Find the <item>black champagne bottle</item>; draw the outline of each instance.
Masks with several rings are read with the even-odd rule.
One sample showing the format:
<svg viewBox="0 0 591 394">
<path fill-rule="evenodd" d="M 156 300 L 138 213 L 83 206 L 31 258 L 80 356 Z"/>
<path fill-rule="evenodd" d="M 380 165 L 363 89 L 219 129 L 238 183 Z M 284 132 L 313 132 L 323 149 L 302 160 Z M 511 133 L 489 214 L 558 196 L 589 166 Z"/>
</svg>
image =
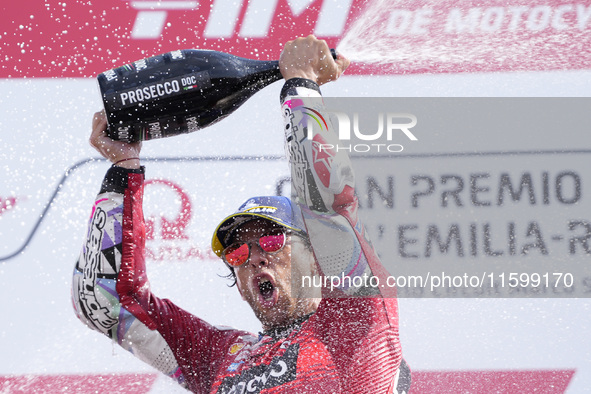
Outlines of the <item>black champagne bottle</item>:
<svg viewBox="0 0 591 394">
<path fill-rule="evenodd" d="M 224 118 L 233 112 L 255 93 L 266 86 L 282 78 L 277 61 L 264 61 L 248 59 L 217 51 L 189 49 L 175 51 L 140 60 L 102 73 L 97 78 L 105 109 L 108 123 L 107 134 L 112 139 L 130 142 L 167 137 L 192 132 L 210 125 Z M 336 58 L 334 49 L 331 54 Z"/>
</svg>

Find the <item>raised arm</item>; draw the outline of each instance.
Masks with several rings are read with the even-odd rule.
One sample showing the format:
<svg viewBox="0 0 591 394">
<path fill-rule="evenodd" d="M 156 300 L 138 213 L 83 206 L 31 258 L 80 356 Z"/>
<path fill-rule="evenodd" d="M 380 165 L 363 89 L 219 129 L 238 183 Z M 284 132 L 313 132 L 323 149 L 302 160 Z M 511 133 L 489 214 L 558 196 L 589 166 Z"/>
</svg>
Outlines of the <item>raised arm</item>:
<svg viewBox="0 0 591 394">
<path fill-rule="evenodd" d="M 309 37 L 288 43 L 280 60 L 281 69 L 286 80 L 281 96 L 282 107 L 285 123 L 286 149 L 291 168 L 293 190 L 299 203 L 315 257 L 323 276 L 340 279 L 320 282 L 333 284 L 340 282 L 336 289 L 329 289 L 323 284 L 323 299 L 317 311 L 317 317 L 327 329 L 325 338 L 347 392 L 398 393 L 407 392 L 410 380 L 408 367 L 403 363 L 398 331 L 398 312 L 395 289 L 391 287 L 366 285 L 365 278 L 377 277 L 381 284 L 387 283 L 388 274 L 381 263 L 358 216 L 358 202 L 355 192 L 355 176 L 348 156 L 344 150 L 335 149 L 339 142 L 320 94 L 319 84 L 337 79 L 348 65 L 348 61 L 341 56 L 335 61 L 330 57 L 326 43 Z"/>
<path fill-rule="evenodd" d="M 106 335 L 150 365 L 157 366 L 160 371 L 172 377 L 182 377 L 179 367 L 171 350 L 163 337 L 156 329 L 156 322 L 149 317 L 151 297 L 143 259 L 144 234 L 141 204 L 144 172 L 139 159 L 141 143 L 130 144 L 114 141 L 106 136 L 106 118 L 103 112 L 94 114 L 90 143 L 101 155 L 117 165 L 112 166 L 106 174 L 92 211 L 86 239 L 74 270 L 72 295 L 75 312 L 79 319 L 89 327 Z"/>
<path fill-rule="evenodd" d="M 348 60 L 340 55 L 334 62 L 326 43 L 311 36 L 287 43 L 280 60 L 280 66 L 286 82 L 281 94 L 282 108 L 285 122 L 286 148 L 291 167 L 292 186 L 303 209 L 304 218 L 317 261 L 324 276 L 349 278 L 379 276 L 381 283 L 386 283 L 387 272 L 383 267 L 369 240 L 369 236 L 358 217 L 358 203 L 355 193 L 355 177 L 347 151 L 335 149 L 338 144 L 338 139 L 321 97 L 319 85 L 339 78 L 349 64 Z M 396 296 L 393 288 L 365 286 L 366 282 L 361 287 L 349 286 L 353 281 L 341 281 L 340 290 L 347 294 Z"/>
<path fill-rule="evenodd" d="M 144 169 L 139 165 L 140 143 L 130 144 L 111 140 L 105 135 L 106 121 L 104 113 L 96 113 L 93 122 L 93 130 L 90 140 L 92 146 L 114 164 L 107 172 L 92 210 L 86 239 L 73 273 L 72 298 L 76 314 L 87 326 L 104 334 L 140 359 L 194 391 L 208 393 L 213 373 L 222 360 L 217 354 L 225 354 L 228 341 L 242 333 L 225 330 L 219 330 L 176 306 L 168 300 L 156 297 L 151 293 L 145 265 L 145 228 L 142 207 Z"/>
<path fill-rule="evenodd" d="M 341 205 L 353 204 L 354 177 L 348 155 L 343 151 L 338 152 L 321 148 L 326 144 L 336 146 L 337 138 L 332 129 L 330 119 L 326 116 L 319 89 L 320 85 L 339 78 L 350 63 L 347 59 L 339 55 L 336 61 L 332 59 L 327 43 L 310 36 L 304 38 L 299 38 L 286 44 L 280 59 L 280 68 L 286 82 L 281 93 L 281 98 L 286 126 L 286 148 L 292 171 L 292 186 L 296 188 L 297 195 L 301 202 L 315 211 L 330 213 L 339 210 Z"/>
</svg>

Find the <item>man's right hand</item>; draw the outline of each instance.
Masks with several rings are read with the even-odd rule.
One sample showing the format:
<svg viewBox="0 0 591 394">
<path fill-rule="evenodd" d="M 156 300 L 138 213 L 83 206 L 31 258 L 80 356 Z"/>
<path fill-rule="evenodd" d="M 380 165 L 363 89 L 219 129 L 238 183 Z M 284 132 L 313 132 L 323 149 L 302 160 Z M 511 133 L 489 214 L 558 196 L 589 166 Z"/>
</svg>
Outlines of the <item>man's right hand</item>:
<svg viewBox="0 0 591 394">
<path fill-rule="evenodd" d="M 339 53 L 335 62 L 332 57 L 330 50 L 327 44 L 324 40 L 319 40 L 312 35 L 305 37 L 301 37 L 286 43 L 280 57 L 279 62 L 281 73 L 285 80 L 293 78 L 304 78 L 309 79 L 321 85 L 338 79 L 349 65 L 350 61 Z"/>
<path fill-rule="evenodd" d="M 116 165 L 124 168 L 135 169 L 140 168 L 140 162 L 139 157 L 141 149 L 141 142 L 128 143 L 120 141 L 116 141 L 108 137 L 106 133 L 107 125 L 107 119 L 104 110 L 94 114 L 92 125 L 92 133 L 89 140 L 90 144 L 104 157 L 113 163 L 121 162 Z"/>
</svg>

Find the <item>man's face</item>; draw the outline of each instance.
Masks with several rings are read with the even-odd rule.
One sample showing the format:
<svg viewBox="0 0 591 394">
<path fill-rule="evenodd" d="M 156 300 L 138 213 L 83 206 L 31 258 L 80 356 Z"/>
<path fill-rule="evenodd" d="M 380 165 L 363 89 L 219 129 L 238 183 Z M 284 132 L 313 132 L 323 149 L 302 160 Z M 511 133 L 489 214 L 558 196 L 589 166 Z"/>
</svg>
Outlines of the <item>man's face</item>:
<svg viewBox="0 0 591 394">
<path fill-rule="evenodd" d="M 265 219 L 254 219 L 240 226 L 233 234 L 231 242 L 248 242 L 250 249 L 250 257 L 247 262 L 235 268 L 238 288 L 244 300 L 248 302 L 265 329 L 287 325 L 297 319 L 315 311 L 319 300 L 311 297 L 319 296 L 295 284 L 292 294 L 292 272 L 295 279 L 294 283 L 300 283 L 302 275 L 311 276 L 315 274 L 315 264 L 311 252 L 297 236 L 287 236 L 286 244 L 280 251 L 273 253 L 264 252 L 258 242 L 260 237 L 274 230 L 281 229 L 279 225 Z"/>
</svg>

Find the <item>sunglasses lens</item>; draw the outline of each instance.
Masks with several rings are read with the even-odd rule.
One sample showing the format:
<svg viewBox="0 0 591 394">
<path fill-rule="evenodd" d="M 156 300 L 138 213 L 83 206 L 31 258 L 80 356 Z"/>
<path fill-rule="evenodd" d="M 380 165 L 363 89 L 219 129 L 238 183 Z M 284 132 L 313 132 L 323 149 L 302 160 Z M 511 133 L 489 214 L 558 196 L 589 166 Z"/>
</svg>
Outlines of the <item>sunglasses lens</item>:
<svg viewBox="0 0 591 394">
<path fill-rule="evenodd" d="M 223 252 L 223 257 L 226 263 L 233 267 L 237 267 L 247 262 L 250 256 L 250 252 L 248 243 L 242 242 L 236 242 L 226 248 Z M 269 253 L 277 252 L 282 249 L 285 244 L 286 236 L 285 232 L 277 232 L 275 233 L 267 234 L 260 237 L 258 241 L 261 248 L 264 252 Z"/>
<path fill-rule="evenodd" d="M 276 252 L 280 250 L 284 246 L 285 240 L 285 233 L 280 233 L 278 234 L 265 235 L 260 238 L 259 243 L 263 251 L 270 253 Z"/>
<path fill-rule="evenodd" d="M 243 264 L 248 260 L 249 256 L 249 248 L 248 244 L 244 243 L 235 243 L 224 250 L 224 258 L 226 262 L 230 265 L 235 267 L 239 266 Z"/>
</svg>

